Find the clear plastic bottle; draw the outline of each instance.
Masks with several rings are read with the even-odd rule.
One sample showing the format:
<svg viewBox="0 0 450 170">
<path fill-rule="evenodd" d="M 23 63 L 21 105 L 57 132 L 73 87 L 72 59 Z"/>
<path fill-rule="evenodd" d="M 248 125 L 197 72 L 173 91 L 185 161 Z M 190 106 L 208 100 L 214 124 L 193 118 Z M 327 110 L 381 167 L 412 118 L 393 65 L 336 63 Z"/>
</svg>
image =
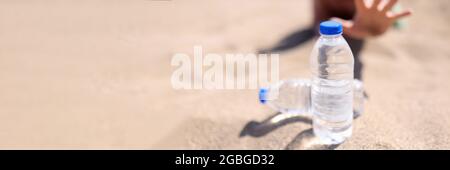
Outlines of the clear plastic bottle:
<svg viewBox="0 0 450 170">
<path fill-rule="evenodd" d="M 291 79 L 289 80 L 284 80 L 277 83 L 266 88 L 261 88 L 259 92 L 259 99 L 261 103 L 267 105 L 273 109 L 282 113 L 295 114 L 306 116 L 310 116 L 310 101 L 311 103 L 310 96 L 310 81 L 303 79 Z"/>
<path fill-rule="evenodd" d="M 311 116 L 311 82 L 309 79 L 291 79 L 287 80 L 284 80 L 270 86 L 261 88 L 259 92 L 259 99 L 261 103 L 268 106 L 274 110 L 282 113 L 295 114 L 304 116 L 309 117 Z M 363 85 L 361 81 L 355 79 L 353 82 L 353 97 L 354 95 L 353 103 L 353 117 L 355 118 L 363 114 L 364 110 L 364 104 L 365 100 L 364 91 Z"/>
<path fill-rule="evenodd" d="M 327 21 L 320 24 L 320 37 L 317 41 L 311 54 L 310 61 L 312 76 L 312 88 L 311 92 L 313 120 L 313 130 L 315 135 L 321 139 L 324 143 L 331 144 L 338 144 L 343 142 L 352 135 L 353 105 L 353 91 L 352 82 L 354 77 L 353 73 L 354 65 L 354 60 L 352 52 L 349 46 L 342 35 L 343 28 L 340 23 L 332 21 Z"/>
</svg>

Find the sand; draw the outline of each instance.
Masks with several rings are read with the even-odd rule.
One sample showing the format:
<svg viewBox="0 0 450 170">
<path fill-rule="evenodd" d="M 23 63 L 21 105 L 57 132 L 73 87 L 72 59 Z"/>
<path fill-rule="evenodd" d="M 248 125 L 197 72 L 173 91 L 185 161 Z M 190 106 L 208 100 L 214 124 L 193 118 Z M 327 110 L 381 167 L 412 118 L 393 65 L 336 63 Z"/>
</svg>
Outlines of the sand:
<svg viewBox="0 0 450 170">
<path fill-rule="evenodd" d="M 170 65 L 171 57 L 177 53 L 193 54 L 193 45 L 202 45 L 205 53 L 252 53 L 261 48 L 270 47 L 289 33 L 308 27 L 311 16 L 310 0 L 261 1 L 176 0 L 168 1 L 137 0 L 133 1 L 111 0 L 15 1 L 0 1 L 0 149 L 7 149 L 450 149 L 450 26 L 450 0 L 407 0 L 403 4 L 414 9 L 414 16 L 407 20 L 407 26 L 402 30 L 392 30 L 384 36 L 369 40 L 362 54 L 365 65 L 364 82 L 369 97 L 364 115 L 354 120 L 354 132 L 352 138 L 338 146 L 318 146 L 311 132 L 310 120 L 299 118 L 285 119 L 273 125 L 266 120 L 276 113 L 257 101 L 257 90 L 173 90 L 169 79 L 176 68 Z M 314 41 L 310 41 L 299 47 L 280 54 L 280 78 L 309 77 L 308 57 Z"/>
</svg>

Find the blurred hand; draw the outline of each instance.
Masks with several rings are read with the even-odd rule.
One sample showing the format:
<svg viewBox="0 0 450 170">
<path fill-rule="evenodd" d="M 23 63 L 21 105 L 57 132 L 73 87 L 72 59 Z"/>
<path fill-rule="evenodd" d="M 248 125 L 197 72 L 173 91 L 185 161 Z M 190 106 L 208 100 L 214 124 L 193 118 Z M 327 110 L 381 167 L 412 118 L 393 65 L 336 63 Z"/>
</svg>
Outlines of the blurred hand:
<svg viewBox="0 0 450 170">
<path fill-rule="evenodd" d="M 368 7 L 364 2 L 364 0 L 354 0 L 356 8 L 356 12 L 355 17 L 351 20 L 345 20 L 338 18 L 333 18 L 333 20 L 337 21 L 342 23 L 344 28 L 344 34 L 353 38 L 357 39 L 361 39 L 380 35 L 386 32 L 393 23 L 397 20 L 404 17 L 411 15 L 411 10 L 405 10 L 398 13 L 392 13 L 391 10 L 398 0 L 386 0 L 385 6 L 380 6 L 381 0 L 373 0 L 372 6 Z"/>
</svg>

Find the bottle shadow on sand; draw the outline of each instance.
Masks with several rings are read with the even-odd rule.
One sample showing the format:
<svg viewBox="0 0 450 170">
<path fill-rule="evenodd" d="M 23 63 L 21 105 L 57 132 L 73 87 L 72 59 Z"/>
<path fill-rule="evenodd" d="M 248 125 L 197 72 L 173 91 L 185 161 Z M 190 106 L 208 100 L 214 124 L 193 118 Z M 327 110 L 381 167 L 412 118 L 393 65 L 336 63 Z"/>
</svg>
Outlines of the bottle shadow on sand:
<svg viewBox="0 0 450 170">
<path fill-rule="evenodd" d="M 297 30 L 289 34 L 285 37 L 283 38 L 276 44 L 271 47 L 264 49 L 260 49 L 256 52 L 259 54 L 271 53 L 275 53 L 287 51 L 295 48 L 299 46 L 300 46 L 308 41 L 313 39 L 316 34 L 313 27 L 309 27 L 309 28 Z"/>
<path fill-rule="evenodd" d="M 244 127 L 239 136 L 241 137 L 245 136 L 260 137 L 264 136 L 269 133 L 278 128 L 286 125 L 289 124 L 297 122 L 302 122 L 311 124 L 312 122 L 310 118 L 302 116 L 299 116 L 295 114 L 291 114 L 279 112 L 271 116 L 260 122 L 252 121 L 248 122 Z"/>
<path fill-rule="evenodd" d="M 281 127 L 292 123 L 301 122 L 310 124 L 312 123 L 311 118 L 302 115 L 294 114 L 282 113 L 278 112 L 262 121 L 261 122 L 251 121 L 246 124 L 240 133 L 239 137 L 249 136 L 256 137 L 260 137 L 264 136 L 273 131 Z M 312 149 L 329 150 L 334 149 L 340 145 L 333 145 L 323 144 L 313 133 L 313 129 L 308 129 L 299 133 L 285 148 L 287 150 L 308 150 Z"/>
<path fill-rule="evenodd" d="M 315 136 L 312 129 L 311 128 L 306 130 L 305 130 L 298 134 L 285 148 L 287 150 L 332 150 L 338 147 L 341 144 L 323 144 L 318 137 Z"/>
</svg>

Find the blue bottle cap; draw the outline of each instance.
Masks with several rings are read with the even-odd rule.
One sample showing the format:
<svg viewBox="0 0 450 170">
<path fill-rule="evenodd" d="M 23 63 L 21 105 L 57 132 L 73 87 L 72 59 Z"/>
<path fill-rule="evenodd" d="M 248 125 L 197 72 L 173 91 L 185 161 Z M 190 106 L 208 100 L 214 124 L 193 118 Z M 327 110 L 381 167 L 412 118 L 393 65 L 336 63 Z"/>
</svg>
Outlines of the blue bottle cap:
<svg viewBox="0 0 450 170">
<path fill-rule="evenodd" d="M 342 33 L 343 32 L 343 28 L 341 23 L 333 21 L 327 21 L 320 23 L 320 33 L 323 35 L 337 35 Z"/>
<path fill-rule="evenodd" d="M 269 88 L 261 88 L 259 91 L 259 99 L 262 104 L 265 104 L 267 101 L 267 95 L 269 90 L 267 89 Z"/>
</svg>

